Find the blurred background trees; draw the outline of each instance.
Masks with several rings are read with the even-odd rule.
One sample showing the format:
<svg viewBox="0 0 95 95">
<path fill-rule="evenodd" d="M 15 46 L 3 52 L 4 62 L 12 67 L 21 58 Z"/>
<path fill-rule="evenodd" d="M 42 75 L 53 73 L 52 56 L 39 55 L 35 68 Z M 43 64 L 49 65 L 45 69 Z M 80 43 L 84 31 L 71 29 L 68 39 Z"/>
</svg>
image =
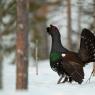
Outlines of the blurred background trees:
<svg viewBox="0 0 95 95">
<path fill-rule="evenodd" d="M 73 2 L 73 0 L 65 0 L 29 0 L 29 21 L 30 25 L 29 26 L 29 40 L 30 48 L 34 49 L 35 47 L 35 43 L 37 39 L 38 41 L 39 55 L 39 59 L 47 59 L 48 55 L 48 50 L 49 52 L 48 46 L 49 48 L 47 41 L 48 43 L 48 39 L 46 31 L 46 26 L 50 24 L 54 24 L 58 26 L 61 32 L 63 39 L 67 39 L 66 38 L 65 34 L 63 38 L 62 30 L 63 31 L 66 33 L 67 30 L 70 25 L 71 24 L 71 28 L 67 31 L 70 31 L 72 32 L 72 34 L 68 33 L 70 37 L 72 35 L 73 36 L 69 39 L 72 39 L 72 47 L 74 46 L 74 42 L 76 45 L 77 43 L 75 43 L 75 38 L 73 35 L 77 35 L 76 36 L 80 34 L 82 28 L 85 27 L 92 29 L 93 25 L 93 17 L 94 19 L 93 12 L 94 12 L 93 7 L 93 1 L 87 2 L 83 1 L 79 0 L 81 1 L 76 0 L 76 2 Z M 4 0 L 0 0 L 0 38 L 1 42 L 0 47 L 2 51 L 3 51 L 5 56 L 9 55 L 9 53 L 15 53 L 15 49 L 16 35 L 15 36 L 16 30 L 16 1 L 14 0 L 10 0 L 8 1 Z M 71 15 L 71 22 L 72 23 L 67 22 L 66 19 L 66 17 L 69 22 L 70 20 L 68 20 L 67 16 Z M 70 11 L 71 10 L 71 12 L 69 15 L 67 11 L 68 6 Z M 71 4 L 68 4 L 69 1 L 71 1 Z M 31 49 L 31 52 L 34 56 L 34 54 Z M 65 40 L 64 44 L 67 41 Z M 15 54 L 13 54 L 14 56 L 15 59 Z M 71 6 L 71 9 L 70 8 L 69 6 Z M 89 6 L 88 7 L 88 8 L 85 7 Z M 75 24 L 75 25 L 73 24 L 74 22 Z M 90 22 L 89 20 L 90 18 Z M 69 26 L 68 25 L 69 23 Z M 74 41 L 73 40 L 74 38 Z M 43 53 L 44 52 L 46 53 Z"/>
<path fill-rule="evenodd" d="M 53 24 L 57 26 L 58 26 L 59 29 L 62 36 L 61 40 L 62 40 L 63 45 L 67 48 L 72 48 L 74 51 L 79 49 L 80 34 L 81 32 L 84 27 L 91 29 L 94 33 L 95 31 L 95 0 L 54 0 L 29 0 L 29 58 L 31 58 L 35 59 L 35 48 L 37 40 L 38 42 L 38 56 L 39 60 L 47 59 L 49 54 L 50 46 L 49 42 L 50 40 L 46 32 L 46 28 L 49 24 Z M 15 51 L 16 47 L 16 0 L 0 0 L 0 68 L 2 68 L 2 58 L 9 57 L 11 57 L 10 63 L 15 63 L 16 53 Z M 0 69 L 0 85 L 2 85 L 2 81 L 1 83 L 2 77 L 2 69 Z M 67 11 L 68 10 L 70 11 Z"/>
</svg>

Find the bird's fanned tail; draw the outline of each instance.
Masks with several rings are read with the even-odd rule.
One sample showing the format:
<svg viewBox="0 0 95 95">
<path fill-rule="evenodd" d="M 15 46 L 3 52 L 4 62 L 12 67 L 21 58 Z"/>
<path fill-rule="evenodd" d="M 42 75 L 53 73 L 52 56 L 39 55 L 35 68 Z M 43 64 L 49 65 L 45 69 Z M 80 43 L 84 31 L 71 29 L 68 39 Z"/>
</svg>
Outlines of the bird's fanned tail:
<svg viewBox="0 0 95 95">
<path fill-rule="evenodd" d="M 93 33 L 91 31 L 87 29 L 83 29 L 83 30 L 81 34 L 81 40 L 79 54 L 81 59 L 84 63 L 84 65 L 90 62 L 95 62 L 95 37 Z"/>
</svg>

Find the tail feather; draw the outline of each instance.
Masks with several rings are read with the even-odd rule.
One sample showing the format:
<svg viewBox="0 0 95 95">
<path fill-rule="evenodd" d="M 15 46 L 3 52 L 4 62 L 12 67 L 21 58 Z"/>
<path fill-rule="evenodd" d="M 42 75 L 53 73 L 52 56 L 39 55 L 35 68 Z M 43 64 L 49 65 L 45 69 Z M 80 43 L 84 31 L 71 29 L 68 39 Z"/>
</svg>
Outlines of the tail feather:
<svg viewBox="0 0 95 95">
<path fill-rule="evenodd" d="M 93 33 L 89 30 L 87 29 L 83 29 L 81 36 L 81 40 L 79 53 L 81 60 L 86 63 L 91 62 L 95 62 L 95 37 Z"/>
</svg>

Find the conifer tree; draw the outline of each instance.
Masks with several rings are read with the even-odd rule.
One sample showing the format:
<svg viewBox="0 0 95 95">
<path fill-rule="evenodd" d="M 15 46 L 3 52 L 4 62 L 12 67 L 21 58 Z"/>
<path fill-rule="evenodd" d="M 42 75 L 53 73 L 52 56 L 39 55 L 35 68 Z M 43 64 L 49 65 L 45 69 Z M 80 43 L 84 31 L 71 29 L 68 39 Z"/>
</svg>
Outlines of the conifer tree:
<svg viewBox="0 0 95 95">
<path fill-rule="evenodd" d="M 16 85 L 16 89 L 27 89 L 28 87 L 28 0 L 16 0 L 17 6 L 17 30 L 16 34 L 17 38 L 16 43 L 16 59 L 17 69 L 17 73 L 16 78 L 17 76 Z"/>
</svg>

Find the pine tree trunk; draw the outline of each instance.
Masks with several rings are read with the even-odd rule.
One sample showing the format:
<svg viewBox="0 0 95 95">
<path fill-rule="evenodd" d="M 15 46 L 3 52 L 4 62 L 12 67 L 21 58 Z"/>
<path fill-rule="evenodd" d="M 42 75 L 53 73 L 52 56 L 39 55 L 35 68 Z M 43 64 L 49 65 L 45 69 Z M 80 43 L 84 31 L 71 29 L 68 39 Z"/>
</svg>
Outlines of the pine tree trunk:
<svg viewBox="0 0 95 95">
<path fill-rule="evenodd" d="M 68 15 L 67 22 L 67 28 L 68 36 L 67 34 L 68 40 L 67 45 L 68 43 L 68 48 L 71 49 L 72 47 L 72 40 L 71 36 L 72 32 L 71 34 L 72 30 L 71 23 L 71 0 L 67 0 L 67 17 Z"/>
<path fill-rule="evenodd" d="M 0 89 L 4 88 L 3 87 L 3 85 L 2 82 L 3 84 L 2 79 L 2 72 L 3 68 L 2 63 L 2 56 L 0 54 Z"/>
<path fill-rule="evenodd" d="M 78 29 L 77 42 L 77 49 L 79 49 L 80 43 L 80 38 L 81 26 L 81 16 L 82 6 L 81 2 L 83 1 L 79 0 L 78 3 L 78 19 L 77 17 L 78 21 Z"/>
<path fill-rule="evenodd" d="M 93 15 L 94 19 L 93 24 L 93 30 L 95 33 L 95 0 L 93 0 Z M 93 74 L 95 77 L 95 61 L 93 65 L 93 70 L 94 70 Z"/>
<path fill-rule="evenodd" d="M 16 89 L 27 89 L 28 87 L 28 0 L 16 0 L 17 4 L 17 30 L 16 37 L 17 35 L 16 46 L 16 55 L 17 53 L 16 58 L 17 56 L 16 61 L 17 69 L 16 78 L 17 76 L 16 81 Z"/>
</svg>

